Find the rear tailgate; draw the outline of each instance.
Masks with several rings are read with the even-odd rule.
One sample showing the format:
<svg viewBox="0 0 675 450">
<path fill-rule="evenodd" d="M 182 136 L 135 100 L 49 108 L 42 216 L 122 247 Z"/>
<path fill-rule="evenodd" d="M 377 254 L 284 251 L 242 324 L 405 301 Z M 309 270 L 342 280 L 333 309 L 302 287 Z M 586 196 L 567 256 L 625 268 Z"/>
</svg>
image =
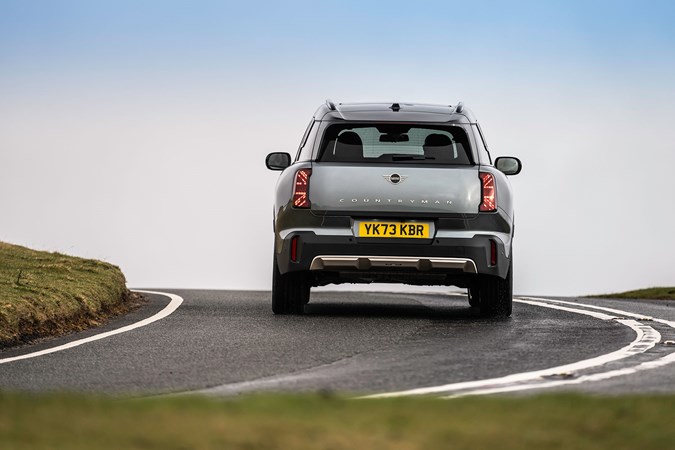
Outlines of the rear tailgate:
<svg viewBox="0 0 675 450">
<path fill-rule="evenodd" d="M 314 214 L 331 215 L 352 212 L 367 214 L 399 212 L 411 217 L 417 214 L 451 215 L 460 214 L 476 214 L 481 200 L 481 187 L 477 166 L 442 167 L 429 165 L 425 166 L 384 165 L 346 163 L 313 163 L 310 183 L 310 193 L 311 209 Z"/>
</svg>

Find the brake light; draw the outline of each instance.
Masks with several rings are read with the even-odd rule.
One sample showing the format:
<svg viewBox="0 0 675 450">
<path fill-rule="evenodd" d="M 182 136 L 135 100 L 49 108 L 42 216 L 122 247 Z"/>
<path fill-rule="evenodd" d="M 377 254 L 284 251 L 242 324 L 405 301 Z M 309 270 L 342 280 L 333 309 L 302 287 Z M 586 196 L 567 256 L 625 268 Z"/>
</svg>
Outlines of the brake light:
<svg viewBox="0 0 675 450">
<path fill-rule="evenodd" d="M 481 182 L 482 201 L 479 208 L 479 211 L 484 212 L 492 212 L 497 210 L 496 190 L 494 176 L 490 173 L 484 172 L 480 172 L 479 175 Z"/>
<path fill-rule="evenodd" d="M 293 206 L 296 208 L 309 208 L 311 205 L 309 198 L 309 180 L 311 173 L 311 169 L 301 169 L 296 172 L 293 195 Z"/>
</svg>

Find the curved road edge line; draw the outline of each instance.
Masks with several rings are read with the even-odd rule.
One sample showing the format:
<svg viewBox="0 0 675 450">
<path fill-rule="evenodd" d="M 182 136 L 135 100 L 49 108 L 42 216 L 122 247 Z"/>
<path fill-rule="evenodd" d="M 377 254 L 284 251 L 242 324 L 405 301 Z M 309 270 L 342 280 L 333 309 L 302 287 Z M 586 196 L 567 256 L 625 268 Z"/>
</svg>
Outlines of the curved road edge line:
<svg viewBox="0 0 675 450">
<path fill-rule="evenodd" d="M 514 302 L 554 309 L 590 316 L 604 321 L 613 320 L 630 328 L 636 333 L 636 337 L 630 344 L 615 351 L 588 359 L 550 368 L 512 374 L 501 377 L 452 383 L 441 385 L 375 394 L 358 397 L 360 399 L 386 398 L 417 395 L 444 394 L 471 389 L 471 393 L 492 393 L 499 389 L 504 389 L 518 383 L 535 380 L 547 376 L 570 370 L 579 370 L 602 366 L 610 362 L 626 358 L 646 351 L 656 345 L 661 339 L 660 333 L 649 326 L 630 320 L 621 319 L 599 312 L 555 305 L 545 302 L 549 299 L 536 298 L 543 301 L 524 300 L 522 297 L 514 298 Z M 593 306 L 579 303 L 575 306 Z M 632 314 L 624 311 L 615 310 L 623 313 Z M 531 389 L 531 386 L 524 389 Z"/>
<path fill-rule="evenodd" d="M 581 306 L 597 310 L 609 312 L 613 313 L 620 317 L 621 316 L 632 317 L 641 320 L 647 320 L 657 322 L 668 326 L 675 329 L 675 321 L 657 318 L 647 315 L 634 313 L 598 305 L 592 305 L 583 303 L 566 301 L 554 299 L 524 296 L 517 297 L 520 299 L 551 302 L 561 304 L 576 306 Z"/>
<path fill-rule="evenodd" d="M 585 375 L 572 380 L 561 380 L 539 383 L 535 383 L 520 385 L 514 385 L 489 389 L 480 389 L 447 396 L 439 397 L 443 399 L 449 399 L 467 396 L 486 395 L 515 392 L 526 390 L 543 389 L 570 385 L 581 384 L 587 382 L 602 381 L 611 379 L 616 377 L 634 374 L 642 371 L 649 370 L 666 366 L 675 362 L 675 351 L 665 356 L 656 360 L 648 361 L 632 366 L 628 367 L 595 374 Z"/>
<path fill-rule="evenodd" d="M 0 359 L 0 364 L 3 364 L 15 361 L 32 358 L 65 350 L 95 341 L 133 330 L 150 324 L 166 317 L 173 313 L 183 302 L 183 298 L 175 294 L 155 291 L 151 291 L 131 289 L 134 292 L 161 295 L 171 298 L 169 304 L 160 311 L 152 316 L 135 323 L 116 329 L 85 338 L 76 340 L 68 343 L 38 351 L 24 354 L 17 356 Z"/>
</svg>

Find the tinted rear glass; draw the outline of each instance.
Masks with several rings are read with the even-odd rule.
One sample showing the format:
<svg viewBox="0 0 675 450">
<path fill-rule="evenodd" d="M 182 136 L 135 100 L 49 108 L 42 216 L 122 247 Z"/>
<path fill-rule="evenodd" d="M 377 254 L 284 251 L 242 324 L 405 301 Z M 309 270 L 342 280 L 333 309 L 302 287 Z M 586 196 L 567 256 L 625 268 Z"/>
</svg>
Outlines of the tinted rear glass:
<svg viewBox="0 0 675 450">
<path fill-rule="evenodd" d="M 327 162 L 367 162 L 433 164 L 472 165 L 470 148 L 466 132 L 459 126 L 432 126 L 386 123 L 388 124 L 338 124 L 329 126 L 326 130 L 321 146 L 319 160 Z"/>
</svg>

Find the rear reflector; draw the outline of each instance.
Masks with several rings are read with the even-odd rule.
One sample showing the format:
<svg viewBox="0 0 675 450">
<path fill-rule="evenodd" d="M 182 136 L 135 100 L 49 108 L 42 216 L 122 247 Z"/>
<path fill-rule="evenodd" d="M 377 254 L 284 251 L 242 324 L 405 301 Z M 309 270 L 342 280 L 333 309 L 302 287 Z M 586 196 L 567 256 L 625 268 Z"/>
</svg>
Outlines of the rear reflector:
<svg viewBox="0 0 675 450">
<path fill-rule="evenodd" d="M 484 172 L 480 172 L 479 175 L 481 182 L 482 201 L 479 208 L 479 211 L 484 212 L 493 212 L 497 210 L 496 190 L 494 176 L 490 173 Z"/>
<path fill-rule="evenodd" d="M 311 169 L 301 169 L 296 172 L 293 195 L 293 206 L 296 208 L 310 208 L 311 204 L 309 198 L 309 180 L 311 173 Z"/>
<path fill-rule="evenodd" d="M 298 240 L 298 236 L 294 236 L 291 241 L 291 259 L 293 262 L 297 262 L 297 254 Z"/>
<path fill-rule="evenodd" d="M 490 242 L 490 251 L 491 249 L 490 264 L 491 266 L 495 266 L 497 263 L 497 248 L 496 243 L 495 241 L 491 239 Z"/>
</svg>

